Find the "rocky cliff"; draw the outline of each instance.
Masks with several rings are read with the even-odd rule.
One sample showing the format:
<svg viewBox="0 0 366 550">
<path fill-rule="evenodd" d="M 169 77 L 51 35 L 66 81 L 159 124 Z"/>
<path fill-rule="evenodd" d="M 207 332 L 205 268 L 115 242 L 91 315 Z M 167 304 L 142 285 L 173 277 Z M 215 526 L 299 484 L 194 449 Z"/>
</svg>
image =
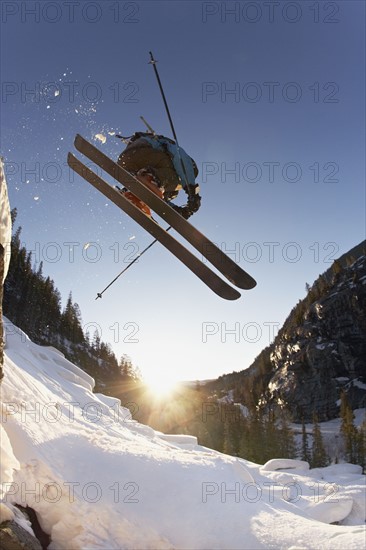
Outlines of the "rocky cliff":
<svg viewBox="0 0 366 550">
<path fill-rule="evenodd" d="M 266 402 L 286 406 L 295 420 L 311 420 L 314 410 L 321 421 L 332 418 L 338 414 L 340 393 L 342 389 L 348 394 L 348 400 L 353 408 L 366 407 L 366 258 L 363 251 L 356 260 L 351 253 L 346 258 L 346 266 L 340 260 L 327 272 L 317 280 L 309 291 L 308 296 L 290 315 L 274 344 L 270 357 L 272 372 L 265 394 Z"/>
<path fill-rule="evenodd" d="M 334 264 L 309 287 L 307 296 L 294 307 L 272 344 L 261 353 L 250 367 L 244 371 L 221 377 L 218 382 L 221 390 L 234 389 L 234 399 L 252 408 L 258 406 L 264 409 L 285 409 L 294 422 L 312 421 L 314 411 L 321 422 L 338 416 L 341 390 L 346 391 L 352 409 L 366 407 L 366 240 L 334 262 Z"/>
</svg>

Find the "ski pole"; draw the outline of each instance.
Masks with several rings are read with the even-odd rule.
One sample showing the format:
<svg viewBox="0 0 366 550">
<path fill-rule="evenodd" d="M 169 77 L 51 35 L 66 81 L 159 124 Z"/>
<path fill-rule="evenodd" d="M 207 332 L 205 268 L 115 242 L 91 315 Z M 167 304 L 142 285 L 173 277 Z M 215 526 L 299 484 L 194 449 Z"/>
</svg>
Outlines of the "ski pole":
<svg viewBox="0 0 366 550">
<path fill-rule="evenodd" d="M 156 65 L 157 61 L 155 60 L 151 51 L 149 51 L 151 59 L 149 63 L 152 65 L 158 82 L 159 87 L 162 97 L 166 111 L 170 124 L 173 135 L 176 142 L 178 144 L 177 138 L 173 123 L 168 106 L 165 95 L 160 78 L 158 72 Z"/>
<path fill-rule="evenodd" d="M 143 116 L 140 116 L 140 118 L 146 126 L 150 132 L 154 135 L 156 135 L 156 133 L 153 129 L 147 122 Z"/>
<path fill-rule="evenodd" d="M 157 60 L 155 60 L 151 51 L 149 52 L 151 58 L 149 62 L 153 67 L 162 97 L 171 128 L 175 142 L 176 142 L 178 155 L 181 165 L 186 182 L 188 198 L 189 196 L 191 199 L 191 193 L 190 188 L 188 183 L 188 179 L 185 166 L 181 157 L 180 153 L 180 149 L 177 136 L 175 130 L 166 99 L 158 71 L 156 66 Z"/>
<path fill-rule="evenodd" d="M 158 239 L 155 239 L 133 260 L 115 277 L 100 293 L 97 293 L 95 300 L 96 300 L 103 297 L 102 296 L 106 290 L 112 286 L 117 279 L 131 267 L 142 255 L 158 241 Z M 166 229 L 167 233 L 171 228 L 170 226 Z"/>
</svg>

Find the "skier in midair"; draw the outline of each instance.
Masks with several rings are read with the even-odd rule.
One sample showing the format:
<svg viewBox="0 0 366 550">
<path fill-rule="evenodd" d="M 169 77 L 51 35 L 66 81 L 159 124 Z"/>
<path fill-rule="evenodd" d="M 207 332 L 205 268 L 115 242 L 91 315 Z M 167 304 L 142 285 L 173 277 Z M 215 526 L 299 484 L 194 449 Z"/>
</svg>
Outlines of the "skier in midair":
<svg viewBox="0 0 366 550">
<path fill-rule="evenodd" d="M 198 172 L 196 162 L 180 147 L 152 52 L 150 52 L 150 62 L 153 66 L 168 117 L 174 141 L 162 135 L 157 135 L 141 116 L 149 131 L 145 132 L 137 132 L 128 138 L 120 136 L 127 145 L 116 163 L 78 134 L 74 142 L 76 149 L 97 164 L 119 183 L 129 187 L 118 191 L 100 177 L 71 153 L 68 154 L 68 165 L 77 173 L 107 197 L 156 238 L 143 252 L 147 250 L 156 242 L 160 242 L 217 294 L 226 300 L 237 300 L 241 294 L 222 279 L 178 240 L 168 233 L 169 229 L 173 228 L 214 265 L 230 282 L 240 288 L 249 289 L 256 285 L 256 281 L 202 233 L 185 220 L 199 209 L 201 202 L 199 187 L 195 182 Z M 172 202 L 177 196 L 180 189 L 184 190 L 188 197 L 186 205 L 178 206 Z M 170 225 L 166 230 L 151 217 L 150 204 L 156 213 Z M 100 298 L 104 292 L 125 270 L 125 269 L 96 297 Z M 155 193 L 162 201 L 151 196 L 151 192 Z M 146 192 L 145 185 L 150 191 Z"/>
<path fill-rule="evenodd" d="M 117 162 L 125 169 L 136 177 L 152 191 L 187 219 L 200 208 L 201 198 L 199 194 L 199 186 L 195 182 L 198 172 L 196 163 L 176 142 L 166 137 L 150 132 L 137 132 L 129 138 L 121 138 L 125 141 L 128 139 L 126 148 L 119 157 Z M 124 188 L 122 191 L 126 197 L 148 215 L 151 216 L 150 208 L 131 192 Z M 181 207 L 171 202 L 178 194 L 181 188 L 187 193 L 187 203 Z"/>
<path fill-rule="evenodd" d="M 210 268 L 178 240 L 167 231 L 171 228 L 175 230 L 198 251 L 214 265 L 229 282 L 243 289 L 250 289 L 256 287 L 256 281 L 213 242 L 187 221 L 184 217 L 169 206 L 168 201 L 160 200 L 126 169 L 116 163 L 91 143 L 84 139 L 81 135 L 77 134 L 74 141 L 75 148 L 109 175 L 117 182 L 127 186 L 129 190 L 154 210 L 169 226 L 166 230 L 153 219 L 145 214 L 124 195 L 87 166 L 70 152 L 67 161 L 69 167 L 83 178 L 134 220 L 156 239 L 145 250 L 151 247 L 154 242 L 159 242 L 185 265 L 219 296 L 228 300 L 235 300 L 240 297 L 240 293 Z M 188 203 L 187 210 L 193 211 L 198 209 L 200 198 L 197 192 Z M 168 190 L 168 199 L 177 194 L 177 180 L 174 179 L 173 191 Z M 152 159 L 152 170 L 156 169 L 158 174 L 160 167 L 155 165 L 156 153 Z M 184 169 L 184 178 L 189 182 L 193 181 L 186 175 L 188 164 Z M 136 156 L 131 153 L 131 158 L 141 159 L 142 154 L 136 152 Z M 193 191 L 197 190 L 195 183 L 187 183 L 185 188 L 191 190 L 188 185 L 193 185 Z M 141 170 L 140 163 L 136 168 L 136 173 Z M 150 183 L 155 186 L 155 182 L 151 176 Z M 140 172 L 140 178 L 150 173 L 145 174 Z M 193 167 L 193 159 L 189 163 Z M 162 178 L 164 183 L 169 181 Z M 178 151 L 181 156 L 183 150 Z M 147 167 L 150 164 L 143 162 Z M 96 297 L 101 297 L 103 292 Z M 173 170 L 175 177 L 177 173 Z"/>
</svg>

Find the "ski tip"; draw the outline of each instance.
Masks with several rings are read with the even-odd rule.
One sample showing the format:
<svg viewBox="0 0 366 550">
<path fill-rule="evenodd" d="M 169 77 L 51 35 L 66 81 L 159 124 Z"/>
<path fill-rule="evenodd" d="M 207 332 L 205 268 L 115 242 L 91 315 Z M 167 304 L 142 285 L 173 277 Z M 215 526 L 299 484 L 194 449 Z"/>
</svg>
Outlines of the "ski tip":
<svg viewBox="0 0 366 550">
<path fill-rule="evenodd" d="M 76 157 L 70 152 L 68 152 L 67 159 L 67 164 L 72 168 L 73 168 L 73 164 L 75 164 Z"/>
<path fill-rule="evenodd" d="M 238 295 L 232 296 L 230 298 L 226 298 L 227 300 L 232 301 L 238 300 L 241 296 L 241 295 L 239 292 Z"/>
<path fill-rule="evenodd" d="M 245 290 L 250 290 L 254 288 L 257 284 L 257 283 L 251 276 L 247 275 L 245 278 L 235 279 L 231 277 L 227 276 L 226 276 L 230 283 L 237 287 L 242 289 Z"/>
<path fill-rule="evenodd" d="M 245 277 L 241 278 L 238 282 L 238 280 L 232 280 L 231 282 L 236 286 L 245 290 L 250 290 L 256 287 L 257 283 L 249 274 L 245 273 Z"/>
<path fill-rule="evenodd" d="M 247 289 L 250 290 L 256 287 L 257 285 L 257 283 L 251 276 L 248 282 L 248 286 Z"/>
<path fill-rule="evenodd" d="M 81 151 L 82 147 L 86 145 L 91 145 L 92 147 L 92 144 L 84 138 L 81 134 L 77 133 L 74 139 L 74 145 L 77 150 Z"/>
<path fill-rule="evenodd" d="M 74 142 L 75 147 L 77 147 L 77 144 L 84 139 L 82 137 L 78 132 L 75 137 Z"/>
<path fill-rule="evenodd" d="M 241 295 L 238 290 L 228 285 L 225 289 L 225 290 L 220 289 L 220 291 L 219 291 L 212 289 L 217 295 L 226 300 L 230 301 L 234 301 L 240 298 L 242 296 Z"/>
</svg>

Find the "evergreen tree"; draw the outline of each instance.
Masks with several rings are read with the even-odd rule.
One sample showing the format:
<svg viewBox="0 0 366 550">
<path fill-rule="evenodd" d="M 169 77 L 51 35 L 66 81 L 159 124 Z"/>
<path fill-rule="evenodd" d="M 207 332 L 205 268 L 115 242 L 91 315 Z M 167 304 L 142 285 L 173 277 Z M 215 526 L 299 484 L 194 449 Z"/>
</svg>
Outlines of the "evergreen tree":
<svg viewBox="0 0 366 550">
<path fill-rule="evenodd" d="M 248 419 L 247 446 L 247 454 L 245 458 L 251 461 L 258 463 L 263 463 L 266 461 L 266 457 L 264 456 L 265 444 L 265 422 L 263 412 L 257 411 L 251 415 Z"/>
<path fill-rule="evenodd" d="M 235 455 L 235 449 L 233 443 L 232 437 L 230 431 L 230 426 L 229 421 L 225 420 L 223 428 L 223 445 L 222 452 L 229 455 Z"/>
<path fill-rule="evenodd" d="M 240 444 L 244 421 L 239 407 L 233 404 L 223 404 L 221 407 L 223 425 L 223 452 L 237 457 L 240 453 Z"/>
<path fill-rule="evenodd" d="M 100 347 L 101 343 L 101 339 L 98 330 L 95 330 L 94 333 L 93 337 L 92 346 L 93 349 L 95 354 L 98 354 L 99 352 Z"/>
<path fill-rule="evenodd" d="M 305 423 L 303 418 L 302 423 L 302 439 L 301 456 L 301 460 L 303 460 L 309 463 L 311 462 L 311 454 L 309 449 L 308 438 Z"/>
<path fill-rule="evenodd" d="M 4 286 L 3 312 L 10 320 L 29 335 L 32 340 L 39 344 L 54 345 L 62 351 L 68 359 L 82 368 L 96 379 L 97 385 L 103 381 L 103 390 L 108 391 L 106 384 L 119 376 L 118 362 L 110 346 L 103 343 L 98 335 L 94 338 L 92 346 L 86 339 L 82 328 L 82 319 L 79 305 L 73 302 L 71 292 L 68 299 L 64 310 L 61 314 L 61 296 L 52 279 L 44 275 L 42 262 L 38 264 L 33 261 L 32 256 L 21 242 L 21 226 L 14 230 L 11 245 L 11 257 L 8 274 Z M 13 224 L 16 217 L 15 208 L 12 212 Z"/>
<path fill-rule="evenodd" d="M 280 422 L 279 435 L 279 441 L 280 443 L 279 448 L 279 455 L 284 458 L 295 458 L 297 453 L 296 452 L 296 445 L 293 431 L 284 412 L 282 414 Z"/>
<path fill-rule="evenodd" d="M 273 458 L 283 456 L 281 453 L 281 437 L 278 428 L 276 424 L 276 419 L 275 415 L 273 411 L 269 411 L 268 415 L 263 417 L 263 430 L 264 428 L 263 441 L 262 456 L 260 462 L 263 463 Z"/>
<path fill-rule="evenodd" d="M 364 473 L 366 472 L 366 417 L 360 427 L 358 437 L 358 458 L 357 463 L 362 466 L 363 470 L 363 474 Z"/>
<path fill-rule="evenodd" d="M 249 459 L 250 454 L 251 450 L 250 433 L 250 422 L 249 418 L 245 418 L 243 422 L 242 428 L 240 436 L 239 449 L 239 456 L 242 458 Z"/>
<path fill-rule="evenodd" d="M 12 227 L 14 226 L 18 212 L 16 207 L 12 209 L 10 215 L 11 213 L 11 219 Z"/>
<path fill-rule="evenodd" d="M 124 354 L 120 359 L 119 366 L 118 364 L 120 375 L 123 379 L 127 379 L 135 381 L 141 380 L 141 374 L 138 368 L 133 365 L 130 357 Z"/>
<path fill-rule="evenodd" d="M 346 461 L 353 463 L 357 463 L 359 458 L 360 450 L 359 450 L 361 439 L 358 431 L 354 423 L 354 415 L 352 409 L 349 404 L 345 392 L 341 392 L 341 426 L 340 430 L 344 440 Z"/>
<path fill-rule="evenodd" d="M 62 335 L 73 343 L 76 344 L 81 344 L 85 342 L 84 334 L 82 328 L 81 314 L 80 309 L 77 303 L 73 303 L 72 298 L 72 293 L 70 292 L 66 305 L 61 317 L 61 326 L 60 326 Z"/>
<path fill-rule="evenodd" d="M 313 419 L 313 441 L 311 461 L 311 467 L 313 468 L 320 467 L 324 467 L 328 465 L 329 461 L 324 447 L 323 440 L 320 428 L 316 414 L 314 414 Z"/>
<path fill-rule="evenodd" d="M 331 267 L 332 272 L 333 276 L 333 283 L 335 284 L 339 283 L 341 274 L 342 272 L 342 265 L 338 259 L 334 261 Z"/>
</svg>

